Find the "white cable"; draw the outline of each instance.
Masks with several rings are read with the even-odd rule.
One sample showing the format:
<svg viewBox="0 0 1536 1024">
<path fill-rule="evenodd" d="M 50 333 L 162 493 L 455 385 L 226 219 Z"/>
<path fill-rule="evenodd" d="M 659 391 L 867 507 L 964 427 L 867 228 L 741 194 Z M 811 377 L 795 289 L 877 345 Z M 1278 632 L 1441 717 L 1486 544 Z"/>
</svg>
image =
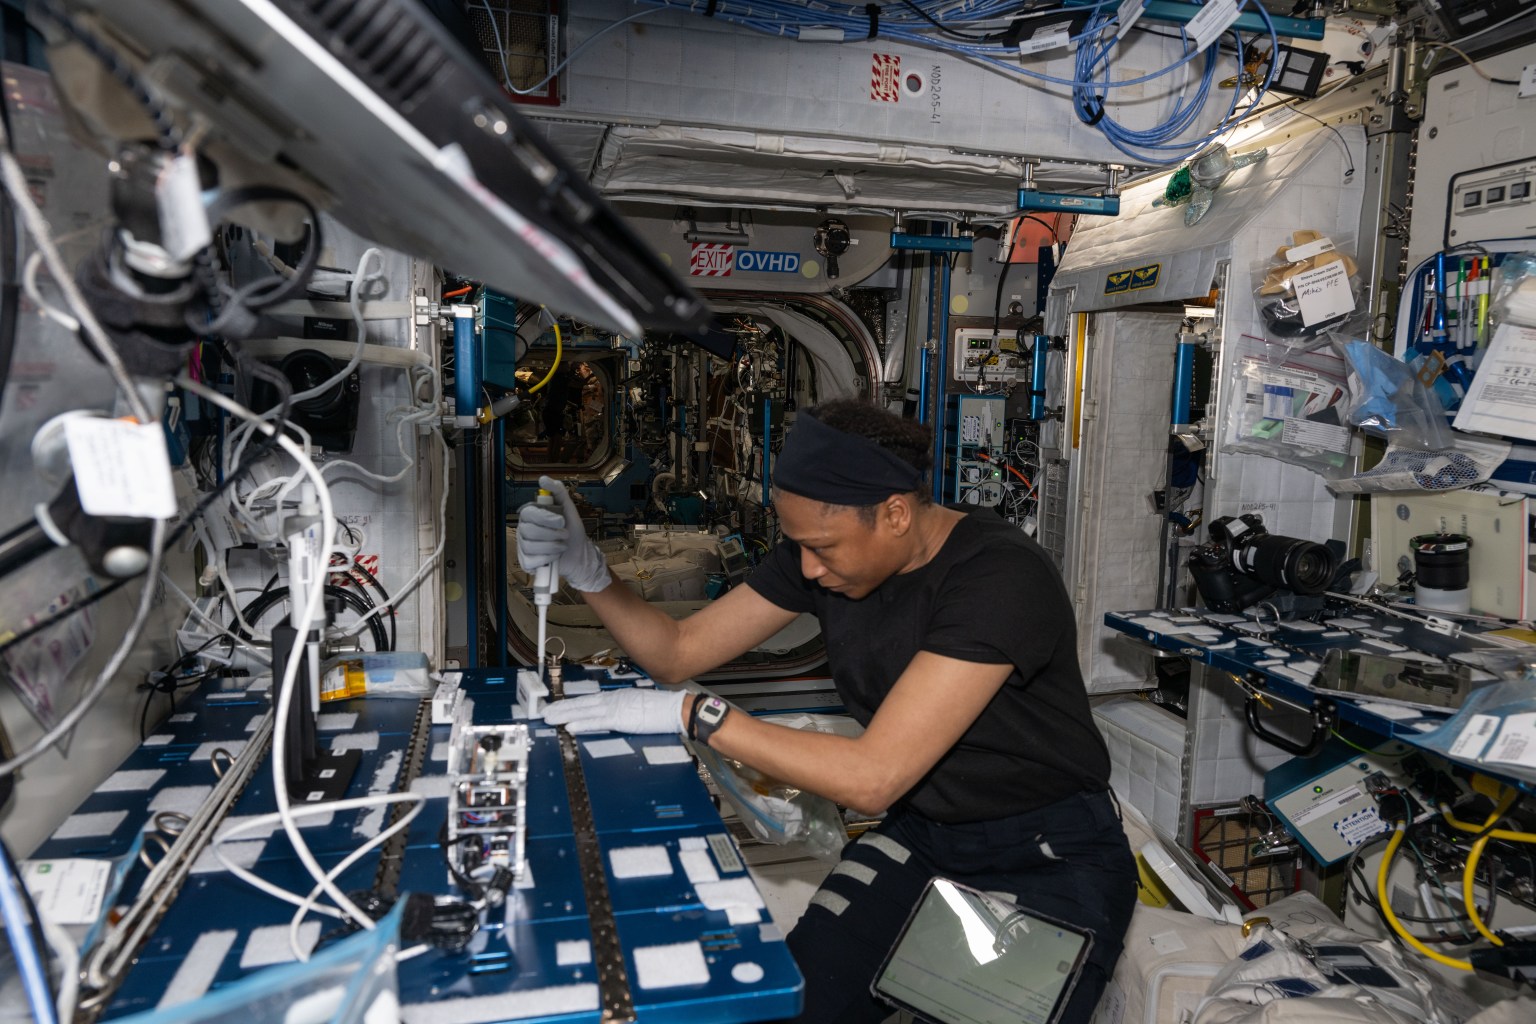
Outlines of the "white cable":
<svg viewBox="0 0 1536 1024">
<path fill-rule="evenodd" d="M 1453 40 L 1457 46 L 1463 46 L 1469 41 L 1485 34 L 1503 27 L 1532 14 L 1531 10 L 1524 10 L 1501 21 L 1483 28 L 1471 34 Z"/>
<path fill-rule="evenodd" d="M 444 550 L 447 536 L 446 525 L 451 463 L 451 451 L 440 432 L 437 436 L 443 448 L 443 489 L 439 513 L 439 540 L 437 546 L 407 583 L 390 597 L 370 610 L 339 634 L 348 637 L 355 636 L 365 627 L 368 621 L 395 606 L 412 593 L 440 558 Z"/>
<path fill-rule="evenodd" d="M 162 569 L 166 531 L 166 520 L 155 519 L 153 523 L 149 564 L 134 617 L 111 657 L 82 697 L 58 723 L 30 747 L 0 764 L 0 778 L 7 777 L 39 756 L 76 727 L 112 682 L 137 641 L 153 604 L 156 588 L 149 583 L 158 578 Z"/>
<path fill-rule="evenodd" d="M 370 479 L 383 483 L 395 483 L 415 466 L 415 457 L 406 448 L 404 431 L 407 426 L 433 422 L 437 419 L 441 408 L 441 387 L 440 376 L 434 368 L 419 366 L 405 367 L 412 377 L 419 371 L 425 375 L 423 379 L 432 385 L 432 390 L 425 400 L 419 396 L 421 381 L 412 380 L 411 392 L 418 404 L 414 406 L 401 406 L 391 411 L 390 416 L 401 415 L 396 425 L 396 440 L 401 456 L 406 459 L 406 465 L 395 474 L 388 476 L 376 473 L 354 462 L 347 460 L 335 460 L 327 462 L 321 466 L 322 473 L 337 467 L 350 469 Z"/>
<path fill-rule="evenodd" d="M 37 270 L 44 258 L 40 250 L 36 250 L 29 255 L 24 267 L 22 280 L 24 293 L 43 315 L 53 320 L 72 332 L 80 331 L 80 324 L 77 318 L 51 305 L 41 294 L 37 279 Z"/>
<path fill-rule="evenodd" d="M 162 572 L 160 578 L 182 601 L 193 615 L 215 630 L 219 635 L 229 638 L 236 646 L 244 649 L 248 654 L 264 664 L 270 665 L 271 661 L 270 655 L 253 646 L 247 641 L 207 614 L 197 605 L 196 601 L 184 592 L 168 574 Z M 230 598 L 232 606 L 236 603 L 232 594 Z"/>
<path fill-rule="evenodd" d="M 227 859 L 221 849 L 222 844 L 255 829 L 268 828 L 283 821 L 281 813 L 268 813 L 238 823 L 218 833 L 210 843 L 215 856 L 227 870 L 255 888 L 292 905 L 301 906 L 304 902 L 303 897 L 265 880 Z M 322 814 L 372 808 L 406 800 L 417 801 L 419 809 L 425 799 L 424 795 L 413 793 L 396 794 L 385 793 L 320 804 L 306 804 L 291 810 L 290 815 L 295 818 L 315 816 Z M 345 915 L 340 911 L 330 907 L 314 905 L 311 911 L 343 920 Z M 274 737 L 281 731 L 274 727 Z"/>
<path fill-rule="evenodd" d="M 398 800 L 415 798 L 413 805 L 400 820 L 360 847 L 336 865 L 327 875 L 332 880 L 336 879 L 368 852 L 384 843 L 408 827 L 425 806 L 425 795 L 413 793 L 385 794 Z M 300 928 L 304 919 L 311 910 L 320 909 L 315 901 L 321 890 L 316 885 L 299 905 L 290 922 L 289 939 L 290 947 L 299 961 L 308 961 L 309 951 L 300 948 Z"/>
<path fill-rule="evenodd" d="M 243 612 L 236 597 L 237 591 L 229 575 L 224 551 L 214 545 L 202 520 L 194 523 L 194 532 L 205 548 L 209 563 L 214 567 L 217 577 L 229 600 L 232 613 L 236 622 L 252 640 L 258 643 L 270 643 L 270 636 L 257 630 L 244 617 Z"/>
<path fill-rule="evenodd" d="M 370 247 L 363 252 L 352 278 L 349 302 L 355 327 L 356 341 L 351 358 L 336 374 L 319 384 L 290 397 L 290 407 L 323 394 L 344 382 L 360 364 L 367 345 L 366 320 L 363 309 L 362 289 L 369 283 L 382 275 L 383 253 L 378 247 Z M 254 426 L 242 425 L 235 433 L 236 444 L 231 454 L 232 461 L 241 454 L 255 430 Z M 276 406 L 259 415 L 262 423 L 275 418 L 281 406 Z M 379 272 L 368 273 L 369 264 L 376 261 L 379 265 Z M 308 435 L 304 434 L 306 450 L 311 446 Z M 289 424 L 289 429 L 300 430 L 296 425 Z"/>
<path fill-rule="evenodd" d="M 0 177 L 37 248 L 41 252 L 50 272 L 91 346 L 110 372 L 131 412 L 139 423 L 147 424 L 155 421 L 110 339 L 81 294 L 71 272 L 55 245 L 50 226 L 31 196 L 24 173 L 10 147 L 10 138 L 0 118 Z"/>
<path fill-rule="evenodd" d="M 56 1000 L 56 1011 L 60 1022 L 73 1022 L 80 986 L 80 956 L 74 940 L 64 929 L 39 911 L 37 915 L 38 923 L 46 941 L 58 963 L 60 974 L 59 988 Z"/>
<path fill-rule="evenodd" d="M 361 927 L 370 931 L 376 927 L 375 922 L 349 899 L 321 868 L 294 821 L 285 777 L 286 729 L 279 727 L 274 730 L 271 754 L 274 796 L 285 832 L 300 861 L 336 904 Z M 258 414 L 183 374 L 175 381 L 179 386 L 249 422 L 267 436 L 271 437 L 293 457 L 315 485 L 321 516 L 321 551 L 328 553 L 332 549 L 336 522 L 330 494 L 323 477 L 308 456 L 288 437 L 260 419 Z M 287 722 L 299 668 L 303 658 L 291 657 L 283 670 L 281 682 L 274 679 L 275 699 L 274 720 L 279 723 Z M 311 622 L 322 605 L 326 572 L 316 572 L 306 591 L 299 621 Z"/>
</svg>

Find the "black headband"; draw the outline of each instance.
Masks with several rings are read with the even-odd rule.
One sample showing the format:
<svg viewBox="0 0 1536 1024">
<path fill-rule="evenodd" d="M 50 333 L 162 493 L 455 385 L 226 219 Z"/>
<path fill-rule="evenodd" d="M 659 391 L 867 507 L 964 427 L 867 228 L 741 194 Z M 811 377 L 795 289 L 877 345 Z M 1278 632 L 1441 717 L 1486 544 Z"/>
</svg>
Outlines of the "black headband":
<svg viewBox="0 0 1536 1024">
<path fill-rule="evenodd" d="M 893 494 L 914 492 L 923 485 L 923 475 L 915 466 L 870 439 L 833 428 L 807 412 L 800 415 L 786 437 L 772 472 L 774 486 L 783 491 L 830 504 L 853 506 L 867 506 L 880 503 Z"/>
</svg>

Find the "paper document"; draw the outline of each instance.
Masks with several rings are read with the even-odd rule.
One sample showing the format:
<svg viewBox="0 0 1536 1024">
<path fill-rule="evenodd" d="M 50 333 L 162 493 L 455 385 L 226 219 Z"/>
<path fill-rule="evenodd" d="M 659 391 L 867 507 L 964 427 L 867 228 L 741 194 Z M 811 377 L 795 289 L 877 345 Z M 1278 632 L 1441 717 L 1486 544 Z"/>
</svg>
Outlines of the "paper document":
<svg viewBox="0 0 1536 1024">
<path fill-rule="evenodd" d="M 1456 429 L 1498 434 L 1536 440 L 1536 329 L 1503 323 L 1497 329 L 1480 363 L 1470 390 L 1462 402 L 1454 422 Z"/>
</svg>

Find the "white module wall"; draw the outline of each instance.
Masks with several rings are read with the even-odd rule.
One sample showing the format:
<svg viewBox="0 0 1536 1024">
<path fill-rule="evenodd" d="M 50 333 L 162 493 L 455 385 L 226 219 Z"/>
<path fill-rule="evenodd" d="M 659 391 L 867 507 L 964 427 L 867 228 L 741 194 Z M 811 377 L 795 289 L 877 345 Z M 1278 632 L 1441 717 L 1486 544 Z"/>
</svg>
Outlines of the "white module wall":
<svg viewBox="0 0 1536 1024">
<path fill-rule="evenodd" d="M 1453 179 L 1476 180 L 1478 168 L 1506 167 L 1522 160 L 1528 171 L 1519 181 L 1536 180 L 1536 96 L 1520 97 L 1518 87 L 1488 82 L 1470 67 L 1463 66 L 1431 76 L 1425 94 L 1425 117 L 1418 130 L 1412 197 L 1408 270 L 1443 248 L 1448 215 L 1457 234 L 1449 244 L 1536 235 L 1536 187 L 1512 198 L 1507 190 L 1498 202 L 1467 208 L 1464 193 L 1453 205 L 1450 193 Z M 1536 63 L 1536 43 L 1478 60 L 1488 76 L 1509 81 L 1519 80 L 1525 67 Z"/>
<path fill-rule="evenodd" d="M 411 367 L 431 367 L 436 359 L 430 328 L 414 323 L 412 297 L 420 288 L 435 296 L 438 285 L 431 267 L 392 250 L 385 250 L 371 268 L 382 276 L 364 289 L 363 312 L 368 342 L 360 368 L 360 404 L 352 451 L 322 454 L 317 460 L 326 474 L 343 542 L 349 527 L 361 540 L 360 558 L 394 598 L 435 553 L 442 533 L 445 451 L 436 434 L 423 435 L 414 425 L 397 434 L 401 412 L 413 406 Z M 398 650 L 427 652 L 434 668 L 441 668 L 443 590 L 441 558 L 397 604 L 394 619 Z M 256 357 L 273 361 L 298 348 L 320 349 L 342 366 L 356 349 L 354 340 L 318 342 L 294 337 L 255 340 L 246 347 Z M 369 242 L 327 219 L 322 265 L 355 269 Z M 235 552 L 231 565 L 237 586 L 261 587 L 272 571 L 272 561 L 252 552 Z M 305 301 L 279 306 L 274 315 L 296 318 L 318 312 Z M 354 464 L 390 480 L 377 480 L 346 464 L 323 469 L 330 461 Z M 334 312 L 351 324 L 350 311 L 343 305 Z M 289 472 L 290 461 L 283 457 L 280 472 Z M 417 375 L 421 395 L 428 387 Z M 296 319 L 289 333 L 299 334 Z"/>
<path fill-rule="evenodd" d="M 1102 622 L 1102 611 L 1149 608 L 1157 605 L 1158 563 L 1162 522 L 1149 497 L 1164 485 L 1175 347 L 1180 317 L 1162 313 L 1116 312 L 1096 316 L 1085 364 L 1081 444 L 1075 464 L 1078 532 L 1068 575 L 1069 591 L 1078 610 L 1079 657 L 1090 693 L 1137 689 L 1151 685 L 1150 657 Z"/>
<path fill-rule="evenodd" d="M 1127 158 L 1073 112 L 1069 88 L 987 69 L 942 52 L 886 41 L 806 42 L 758 33 L 692 12 L 658 10 L 598 36 L 635 10 L 615 0 L 572 5 L 565 31 L 565 50 L 576 57 L 565 71 L 561 106 L 526 108 L 560 147 L 610 195 L 706 194 L 760 203 L 775 196 L 785 201 L 855 203 L 865 207 L 934 208 L 936 188 L 942 207 L 1012 211 L 1022 156 L 1048 158 L 1039 179 L 1044 187 L 1103 184 L 1102 163 L 1127 164 Z M 1109 90 L 1108 113 L 1132 129 L 1147 129 L 1166 118 L 1190 83 L 1181 70 L 1145 83 Z M 1175 63 L 1184 51 L 1179 39 L 1139 32 L 1120 43 L 1112 76 L 1117 80 L 1139 77 Z M 1066 48 L 1028 59 L 1030 68 L 1060 78 L 1072 79 L 1075 54 Z M 1230 94 L 1215 88 L 1189 138 L 1216 124 L 1229 106 Z M 1216 77 L 1230 75 L 1231 59 L 1222 58 Z"/>
</svg>

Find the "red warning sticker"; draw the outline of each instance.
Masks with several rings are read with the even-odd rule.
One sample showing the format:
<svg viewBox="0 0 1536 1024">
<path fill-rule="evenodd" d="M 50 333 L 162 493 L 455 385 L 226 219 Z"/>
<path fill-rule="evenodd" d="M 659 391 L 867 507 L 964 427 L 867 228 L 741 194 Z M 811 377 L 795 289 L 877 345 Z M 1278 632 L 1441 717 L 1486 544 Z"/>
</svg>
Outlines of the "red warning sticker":
<svg viewBox="0 0 1536 1024">
<path fill-rule="evenodd" d="M 900 67 L 901 60 L 900 55 L 875 53 L 872 56 L 870 98 L 878 102 L 899 102 L 899 84 L 901 76 Z"/>
<path fill-rule="evenodd" d="M 720 277 L 731 276 L 735 262 L 735 248 L 732 244 L 710 243 L 692 243 L 689 270 L 690 276 Z"/>
</svg>

